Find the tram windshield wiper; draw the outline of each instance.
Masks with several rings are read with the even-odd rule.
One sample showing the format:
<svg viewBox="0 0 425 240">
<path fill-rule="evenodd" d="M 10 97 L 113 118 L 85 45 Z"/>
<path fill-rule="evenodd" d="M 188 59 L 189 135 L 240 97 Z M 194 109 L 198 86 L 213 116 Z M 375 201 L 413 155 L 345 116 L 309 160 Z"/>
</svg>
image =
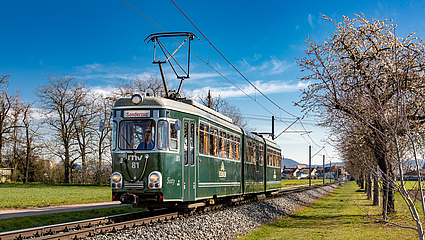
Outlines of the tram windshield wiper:
<svg viewBox="0 0 425 240">
<path fill-rule="evenodd" d="M 121 132 L 121 135 L 127 144 L 128 146 L 132 146 L 130 144 L 123 134 Z M 129 148 L 132 150 L 133 154 L 136 154 L 133 148 Z"/>
</svg>

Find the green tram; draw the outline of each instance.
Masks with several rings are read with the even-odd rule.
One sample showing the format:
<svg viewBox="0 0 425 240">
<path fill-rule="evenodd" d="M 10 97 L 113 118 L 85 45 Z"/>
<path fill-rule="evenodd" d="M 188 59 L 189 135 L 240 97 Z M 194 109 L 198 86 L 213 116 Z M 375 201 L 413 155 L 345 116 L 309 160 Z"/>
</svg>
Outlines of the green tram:
<svg viewBox="0 0 425 240">
<path fill-rule="evenodd" d="M 113 108 L 112 161 L 113 173 L 111 177 L 112 200 L 132 204 L 136 207 L 146 207 L 150 208 L 165 207 L 193 207 L 212 204 L 216 201 L 238 199 L 242 196 L 247 197 L 252 197 L 259 194 L 270 194 L 281 187 L 281 149 L 275 142 L 244 130 L 233 124 L 231 119 L 192 100 L 181 100 L 177 101 L 158 97 L 144 97 L 137 94 L 130 98 L 122 98 L 116 101 Z"/>
</svg>

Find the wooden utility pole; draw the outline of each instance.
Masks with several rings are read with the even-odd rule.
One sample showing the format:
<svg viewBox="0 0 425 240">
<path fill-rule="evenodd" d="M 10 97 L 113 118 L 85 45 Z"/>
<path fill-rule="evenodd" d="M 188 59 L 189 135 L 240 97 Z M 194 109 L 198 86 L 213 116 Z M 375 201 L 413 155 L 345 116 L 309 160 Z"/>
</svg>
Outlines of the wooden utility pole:
<svg viewBox="0 0 425 240">
<path fill-rule="evenodd" d="M 212 108 L 212 103 L 210 91 L 209 89 L 208 93 L 208 97 L 207 95 L 208 101 L 208 107 L 211 108 Z"/>
</svg>

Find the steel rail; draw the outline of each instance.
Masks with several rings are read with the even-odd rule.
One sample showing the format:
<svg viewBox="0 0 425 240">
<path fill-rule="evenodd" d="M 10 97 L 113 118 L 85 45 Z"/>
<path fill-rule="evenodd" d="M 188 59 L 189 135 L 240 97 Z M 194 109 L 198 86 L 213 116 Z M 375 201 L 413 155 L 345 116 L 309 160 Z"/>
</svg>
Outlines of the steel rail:
<svg viewBox="0 0 425 240">
<path fill-rule="evenodd" d="M 170 214 L 177 212 L 174 210 L 165 209 L 151 212 L 137 212 L 104 217 L 79 221 L 72 222 L 39 227 L 31 228 L 0 233 L 0 240 L 9 240 L 32 239 L 73 239 L 65 236 L 75 235 L 79 231 L 90 233 L 89 229 L 93 229 L 97 231 L 101 231 L 109 226 L 119 228 L 120 224 L 128 225 L 128 222 L 134 221 L 136 218 L 146 222 L 153 221 L 155 218 L 162 219 Z M 63 237 L 57 237 L 59 233 Z"/>
</svg>

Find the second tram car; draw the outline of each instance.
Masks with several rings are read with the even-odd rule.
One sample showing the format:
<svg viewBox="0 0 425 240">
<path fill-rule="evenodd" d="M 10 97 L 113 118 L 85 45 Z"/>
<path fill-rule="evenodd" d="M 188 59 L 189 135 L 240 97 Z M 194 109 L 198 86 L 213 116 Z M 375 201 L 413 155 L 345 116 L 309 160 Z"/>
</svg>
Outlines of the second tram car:
<svg viewBox="0 0 425 240">
<path fill-rule="evenodd" d="M 130 203 L 137 207 L 188 207 L 205 205 L 220 200 L 235 198 L 244 195 L 266 194 L 278 190 L 281 186 L 281 149 L 275 142 L 244 130 L 233 124 L 231 119 L 192 100 L 174 100 L 157 97 L 145 97 L 137 94 L 130 98 L 122 98 L 116 101 L 113 108 L 112 165 L 113 172 L 111 177 L 112 199 L 124 203 Z"/>
</svg>

